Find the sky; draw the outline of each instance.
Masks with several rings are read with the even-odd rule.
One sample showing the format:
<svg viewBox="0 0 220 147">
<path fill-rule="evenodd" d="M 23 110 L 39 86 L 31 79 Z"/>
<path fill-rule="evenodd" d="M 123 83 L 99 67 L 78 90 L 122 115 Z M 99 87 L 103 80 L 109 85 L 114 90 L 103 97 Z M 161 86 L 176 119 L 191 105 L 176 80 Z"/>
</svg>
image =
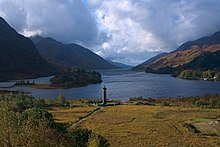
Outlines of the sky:
<svg viewBox="0 0 220 147">
<path fill-rule="evenodd" d="M 175 49 L 184 42 L 197 39 L 204 36 L 213 34 L 215 32 L 220 31 L 220 17 L 219 12 L 220 4 L 220 0 L 0 0 L 0 16 L 4 18 L 16 31 L 28 37 L 36 35 L 40 35 L 46 37 L 48 36 L 64 43 L 77 43 L 88 48 L 104 58 L 123 63 L 132 65 L 136 65 L 161 52 L 169 52 Z"/>
</svg>

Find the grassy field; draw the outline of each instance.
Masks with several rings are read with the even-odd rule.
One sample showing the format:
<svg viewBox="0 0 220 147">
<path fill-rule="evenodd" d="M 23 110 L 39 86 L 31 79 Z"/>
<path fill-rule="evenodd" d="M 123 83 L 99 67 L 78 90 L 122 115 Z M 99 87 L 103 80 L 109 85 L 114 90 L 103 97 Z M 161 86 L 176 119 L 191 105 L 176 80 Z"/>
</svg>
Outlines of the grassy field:
<svg viewBox="0 0 220 147">
<path fill-rule="evenodd" d="M 55 107 L 52 108 L 48 111 L 52 113 L 54 118 L 56 122 L 66 125 L 70 125 L 75 122 L 77 121 L 91 112 L 96 109 L 97 109 L 97 107 L 89 106 L 84 106 L 86 107 L 81 107 L 69 108 Z"/>
<path fill-rule="evenodd" d="M 139 147 L 148 146 L 205 146 L 203 147 L 219 146 L 217 142 L 218 136 L 207 136 L 200 134 L 195 133 L 191 131 L 182 124 L 186 123 L 207 122 L 215 118 L 219 117 L 220 113 L 220 109 L 210 109 L 174 107 L 149 106 L 123 105 L 120 106 L 116 106 L 106 107 L 102 108 L 95 113 L 83 120 L 79 125 L 86 128 L 90 129 L 106 137 L 109 141 L 112 147 L 121 146 L 141 146 Z M 81 117 L 86 115 L 98 107 L 91 107 L 81 107 L 61 109 L 56 109 L 51 111 L 55 117 L 55 119 L 59 122 L 70 124 L 76 121 Z"/>
</svg>

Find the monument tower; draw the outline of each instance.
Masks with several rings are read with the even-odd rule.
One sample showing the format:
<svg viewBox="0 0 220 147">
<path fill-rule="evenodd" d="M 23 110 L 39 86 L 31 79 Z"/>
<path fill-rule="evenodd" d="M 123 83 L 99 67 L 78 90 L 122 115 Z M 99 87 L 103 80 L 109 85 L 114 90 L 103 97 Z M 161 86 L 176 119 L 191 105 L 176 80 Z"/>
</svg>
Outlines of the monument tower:
<svg viewBox="0 0 220 147">
<path fill-rule="evenodd" d="M 103 105 L 106 105 L 107 101 L 106 91 L 107 89 L 104 84 L 103 91 Z"/>
</svg>

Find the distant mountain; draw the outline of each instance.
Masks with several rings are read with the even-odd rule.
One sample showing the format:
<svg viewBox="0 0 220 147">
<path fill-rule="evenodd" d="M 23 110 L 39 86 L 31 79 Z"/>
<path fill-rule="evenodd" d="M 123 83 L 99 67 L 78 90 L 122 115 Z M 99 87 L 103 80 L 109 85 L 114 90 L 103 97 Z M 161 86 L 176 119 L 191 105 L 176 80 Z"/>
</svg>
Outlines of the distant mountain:
<svg viewBox="0 0 220 147">
<path fill-rule="evenodd" d="M 146 72 L 165 73 L 173 73 L 175 70 L 176 69 L 192 61 L 196 58 L 204 55 L 205 57 L 206 53 L 219 51 L 220 49 L 220 32 L 216 32 L 216 33 L 210 36 L 203 37 L 197 40 L 185 43 L 172 52 L 166 55 L 161 57 L 149 65 L 145 66 L 143 70 L 147 71 Z"/>
<path fill-rule="evenodd" d="M 117 67 L 122 68 L 132 68 L 134 66 L 124 64 L 122 63 L 116 62 L 110 61 L 112 60 L 107 60 L 109 63 Z"/>
<path fill-rule="evenodd" d="M 23 36 L 19 34 L 11 27 L 9 25 L 4 19 L 0 17 L 0 81 L 16 79 L 25 78 L 32 78 L 40 76 L 45 76 L 54 74 L 57 70 L 55 67 L 50 64 L 42 57 L 41 56 L 30 39 Z"/>
<path fill-rule="evenodd" d="M 169 53 L 164 52 L 162 53 L 161 53 L 153 57 L 142 63 L 137 66 L 136 65 L 133 69 L 132 67 L 132 70 L 140 71 L 144 71 L 150 64 L 152 64 L 157 60 L 162 57 L 167 55 Z"/>
<path fill-rule="evenodd" d="M 42 55 L 50 61 L 62 66 L 67 67 L 78 66 L 76 67 L 83 68 L 88 70 L 103 69 L 110 69 L 117 68 L 117 67 L 111 64 L 93 52 L 88 49 L 81 46 L 73 43 L 71 44 L 65 44 L 55 40 L 54 39 L 49 37 L 45 38 L 38 36 L 36 36 L 31 38 L 41 55 Z"/>
</svg>

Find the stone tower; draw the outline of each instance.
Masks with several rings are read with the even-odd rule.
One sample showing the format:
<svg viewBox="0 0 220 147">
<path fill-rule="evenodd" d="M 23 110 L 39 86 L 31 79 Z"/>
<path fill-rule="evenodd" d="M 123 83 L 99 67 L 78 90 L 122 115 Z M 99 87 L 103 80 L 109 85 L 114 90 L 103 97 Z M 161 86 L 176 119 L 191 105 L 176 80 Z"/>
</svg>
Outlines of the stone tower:
<svg viewBox="0 0 220 147">
<path fill-rule="evenodd" d="M 104 84 L 103 91 L 103 105 L 106 105 L 107 101 L 106 91 L 107 89 Z"/>
</svg>

